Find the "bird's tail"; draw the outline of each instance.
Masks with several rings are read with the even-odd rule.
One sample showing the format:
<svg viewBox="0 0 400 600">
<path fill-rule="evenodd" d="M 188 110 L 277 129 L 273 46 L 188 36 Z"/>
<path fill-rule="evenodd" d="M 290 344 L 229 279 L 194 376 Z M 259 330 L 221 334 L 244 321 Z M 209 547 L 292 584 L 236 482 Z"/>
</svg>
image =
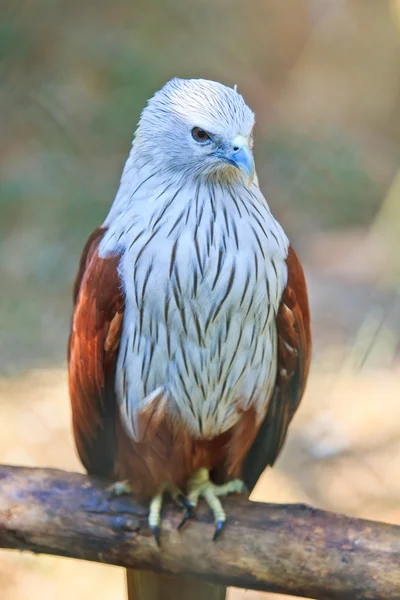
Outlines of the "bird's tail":
<svg viewBox="0 0 400 600">
<path fill-rule="evenodd" d="M 156 574 L 151 572 L 128 570 L 127 575 L 128 600 L 225 600 L 226 596 L 226 589 L 225 587 L 201 581 Z"/>
</svg>

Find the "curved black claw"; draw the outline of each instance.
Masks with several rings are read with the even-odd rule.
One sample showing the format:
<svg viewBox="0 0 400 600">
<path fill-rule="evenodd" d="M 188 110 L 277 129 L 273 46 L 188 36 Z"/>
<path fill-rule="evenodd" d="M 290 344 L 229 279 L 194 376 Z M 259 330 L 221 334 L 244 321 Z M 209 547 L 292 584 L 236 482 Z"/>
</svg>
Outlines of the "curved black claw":
<svg viewBox="0 0 400 600">
<path fill-rule="evenodd" d="M 194 508 L 192 504 L 186 497 L 184 494 L 179 494 L 177 497 L 177 499 L 182 505 L 186 510 L 188 512 L 193 512 L 194 510 Z"/>
<path fill-rule="evenodd" d="M 182 519 L 177 528 L 178 531 L 180 531 L 187 521 L 195 516 L 195 511 L 194 506 L 190 503 L 189 503 L 186 511 Z"/>
<path fill-rule="evenodd" d="M 212 541 L 216 541 L 223 529 L 226 521 L 224 520 L 220 520 L 218 521 L 217 521 Z"/>
<path fill-rule="evenodd" d="M 158 546 L 159 548 L 160 546 L 160 531 L 158 526 L 156 524 L 155 526 L 151 526 L 151 529 L 153 533 L 155 539 Z"/>
</svg>

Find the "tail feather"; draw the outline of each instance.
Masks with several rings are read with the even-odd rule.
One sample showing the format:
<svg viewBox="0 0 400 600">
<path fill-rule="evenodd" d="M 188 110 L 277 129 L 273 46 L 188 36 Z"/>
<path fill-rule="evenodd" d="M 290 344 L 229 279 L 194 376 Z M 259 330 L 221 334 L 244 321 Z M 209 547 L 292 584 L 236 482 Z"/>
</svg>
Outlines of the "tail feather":
<svg viewBox="0 0 400 600">
<path fill-rule="evenodd" d="M 226 600 L 226 589 L 225 587 L 201 581 L 188 579 L 177 577 L 157 574 L 145 571 L 139 571 L 127 570 L 127 577 L 128 600 Z"/>
</svg>

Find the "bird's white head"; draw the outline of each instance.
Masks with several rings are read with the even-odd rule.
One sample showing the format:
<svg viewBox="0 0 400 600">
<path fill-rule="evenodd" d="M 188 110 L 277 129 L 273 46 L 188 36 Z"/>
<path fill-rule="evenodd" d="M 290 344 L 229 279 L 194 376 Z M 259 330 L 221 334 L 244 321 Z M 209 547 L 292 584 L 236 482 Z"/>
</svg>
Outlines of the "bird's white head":
<svg viewBox="0 0 400 600">
<path fill-rule="evenodd" d="M 236 90 L 216 82 L 200 79 L 183 80 L 175 78 L 170 81 L 150 99 L 141 116 L 134 142 L 134 153 L 155 169 L 185 176 L 212 178 L 221 181 L 233 181 L 242 180 L 247 186 L 252 183 L 255 173 L 252 149 L 253 142 L 252 135 L 255 119 L 254 114 Z"/>
</svg>

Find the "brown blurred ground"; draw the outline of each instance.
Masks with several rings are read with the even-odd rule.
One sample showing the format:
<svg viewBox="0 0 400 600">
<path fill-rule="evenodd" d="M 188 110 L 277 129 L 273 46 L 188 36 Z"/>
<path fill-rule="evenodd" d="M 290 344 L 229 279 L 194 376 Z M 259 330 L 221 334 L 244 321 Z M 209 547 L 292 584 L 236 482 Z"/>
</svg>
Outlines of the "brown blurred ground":
<svg viewBox="0 0 400 600">
<path fill-rule="evenodd" d="M 400 524 L 400 480 L 399 475 L 400 453 L 400 365 L 393 369 L 379 368 L 356 371 L 342 366 L 334 371 L 323 362 L 314 364 L 313 374 L 306 397 L 291 427 L 290 438 L 276 467 L 264 474 L 253 494 L 253 499 L 277 502 L 305 502 L 334 511 Z M 75 456 L 69 424 L 69 412 L 65 370 L 34 371 L 22 378 L 0 382 L 0 460 L 4 463 L 60 467 L 65 469 L 82 470 Z M 88 597 L 103 600 L 123 598 L 124 576 L 122 569 L 101 566 L 72 560 L 2 552 L 0 566 L 0 598 L 6 600 L 65 600 L 69 599 L 84 600 Z M 275 596 L 249 592 L 231 591 L 230 600 L 253 600 Z"/>
<path fill-rule="evenodd" d="M 314 363 L 308 392 L 291 428 L 288 442 L 276 468 L 264 475 L 253 496 L 270 501 L 308 502 L 329 509 L 400 524 L 400 334 L 400 3 L 371 0 L 202 0 L 198 2 L 167 0 L 83 4 L 75 0 L 30 0 L 2 4 L 0 28 L 0 180 L 0 385 L 0 462 L 79 469 L 71 438 L 64 358 L 71 306 L 71 287 L 81 249 L 89 231 L 102 221 L 111 203 L 140 110 L 149 95 L 172 76 L 204 76 L 237 85 L 257 114 L 256 159 L 260 179 L 273 210 L 291 236 L 305 264 L 310 289 L 314 334 Z M 123 570 L 69 560 L 2 552 L 0 563 L 0 600 L 123 599 Z M 230 600 L 254 600 L 273 596 L 232 590 Z"/>
</svg>

